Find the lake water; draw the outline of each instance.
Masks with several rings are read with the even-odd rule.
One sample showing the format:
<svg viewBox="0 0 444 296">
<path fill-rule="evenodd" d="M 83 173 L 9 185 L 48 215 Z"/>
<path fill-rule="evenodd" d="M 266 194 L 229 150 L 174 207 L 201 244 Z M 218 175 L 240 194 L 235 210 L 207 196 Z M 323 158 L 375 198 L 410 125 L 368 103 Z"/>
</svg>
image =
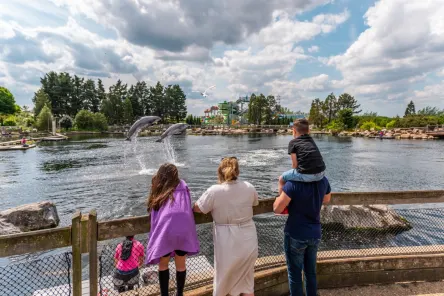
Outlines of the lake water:
<svg viewBox="0 0 444 296">
<path fill-rule="evenodd" d="M 100 219 L 105 219 L 146 214 L 145 202 L 152 175 L 161 164 L 174 158 L 180 172 L 180 177 L 186 180 L 192 192 L 193 199 L 197 199 L 206 189 L 217 181 L 216 170 L 222 156 L 236 156 L 240 162 L 241 178 L 250 181 L 257 189 L 262 198 L 275 197 L 277 190 L 277 178 L 284 171 L 290 168 L 291 162 L 287 153 L 287 145 L 292 136 L 268 135 L 245 135 L 241 136 L 177 136 L 170 139 L 175 155 L 171 155 L 171 148 L 165 143 L 155 143 L 155 137 L 139 138 L 135 144 L 120 138 L 90 138 L 74 137 L 69 141 L 43 144 L 36 148 L 25 151 L 0 152 L 0 210 L 28 203 L 49 200 L 56 203 L 63 224 L 69 224 L 72 215 L 77 209 L 84 212 L 96 208 Z M 385 140 L 361 138 L 342 138 L 326 136 L 314 136 L 327 165 L 327 175 L 334 191 L 366 191 L 440 189 L 444 183 L 444 141 L 400 140 Z"/>
</svg>

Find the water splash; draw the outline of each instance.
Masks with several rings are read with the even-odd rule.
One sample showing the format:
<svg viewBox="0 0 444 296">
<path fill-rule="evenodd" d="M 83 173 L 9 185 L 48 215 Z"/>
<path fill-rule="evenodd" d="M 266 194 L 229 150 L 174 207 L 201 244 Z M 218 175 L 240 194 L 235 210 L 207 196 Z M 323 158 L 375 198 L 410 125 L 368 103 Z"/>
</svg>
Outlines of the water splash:
<svg viewBox="0 0 444 296">
<path fill-rule="evenodd" d="M 171 142 L 171 136 L 167 136 L 163 141 L 163 144 L 166 157 L 166 161 L 173 164 L 178 167 L 182 167 L 186 165 L 178 162 L 177 155 L 175 151 L 174 145 Z"/>
</svg>

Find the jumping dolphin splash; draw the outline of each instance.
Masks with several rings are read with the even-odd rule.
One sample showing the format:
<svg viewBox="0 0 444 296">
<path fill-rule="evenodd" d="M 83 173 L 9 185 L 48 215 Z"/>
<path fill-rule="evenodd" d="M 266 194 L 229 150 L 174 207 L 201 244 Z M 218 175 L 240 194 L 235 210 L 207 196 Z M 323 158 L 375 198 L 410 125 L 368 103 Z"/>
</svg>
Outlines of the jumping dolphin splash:
<svg viewBox="0 0 444 296">
<path fill-rule="evenodd" d="M 127 134 L 127 138 L 126 139 L 127 141 L 131 141 L 132 136 L 139 130 L 143 128 L 144 127 L 152 125 L 156 122 L 160 120 L 161 120 L 161 118 L 156 116 L 145 116 L 136 121 L 131 127 Z"/>
<path fill-rule="evenodd" d="M 156 142 L 162 142 L 162 140 L 168 136 L 176 134 L 179 134 L 186 130 L 188 128 L 188 124 L 182 123 L 176 123 L 171 126 L 161 135 L 160 139 L 156 140 Z"/>
</svg>

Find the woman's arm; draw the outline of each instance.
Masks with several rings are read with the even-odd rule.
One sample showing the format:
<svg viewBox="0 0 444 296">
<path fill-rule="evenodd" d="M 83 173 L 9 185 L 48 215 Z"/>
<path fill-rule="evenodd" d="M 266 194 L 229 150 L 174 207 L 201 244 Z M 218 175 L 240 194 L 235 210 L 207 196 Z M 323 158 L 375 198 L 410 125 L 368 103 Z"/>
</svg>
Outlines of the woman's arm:
<svg viewBox="0 0 444 296">
<path fill-rule="evenodd" d="M 193 211 L 197 213 L 202 213 L 202 212 L 196 202 L 193 207 Z"/>
</svg>

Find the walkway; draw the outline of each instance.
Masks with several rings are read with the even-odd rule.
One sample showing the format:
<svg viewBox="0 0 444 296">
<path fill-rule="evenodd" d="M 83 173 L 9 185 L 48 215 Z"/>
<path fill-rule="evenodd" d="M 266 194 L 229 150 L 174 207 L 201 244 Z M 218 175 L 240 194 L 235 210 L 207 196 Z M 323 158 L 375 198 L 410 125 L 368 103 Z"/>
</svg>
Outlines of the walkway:
<svg viewBox="0 0 444 296">
<path fill-rule="evenodd" d="M 404 283 L 389 285 L 380 285 L 361 287 L 354 287 L 338 289 L 324 290 L 319 290 L 319 296 L 382 296 L 386 295 L 395 296 L 444 296 L 444 282 L 428 282 L 426 283 Z"/>
</svg>

